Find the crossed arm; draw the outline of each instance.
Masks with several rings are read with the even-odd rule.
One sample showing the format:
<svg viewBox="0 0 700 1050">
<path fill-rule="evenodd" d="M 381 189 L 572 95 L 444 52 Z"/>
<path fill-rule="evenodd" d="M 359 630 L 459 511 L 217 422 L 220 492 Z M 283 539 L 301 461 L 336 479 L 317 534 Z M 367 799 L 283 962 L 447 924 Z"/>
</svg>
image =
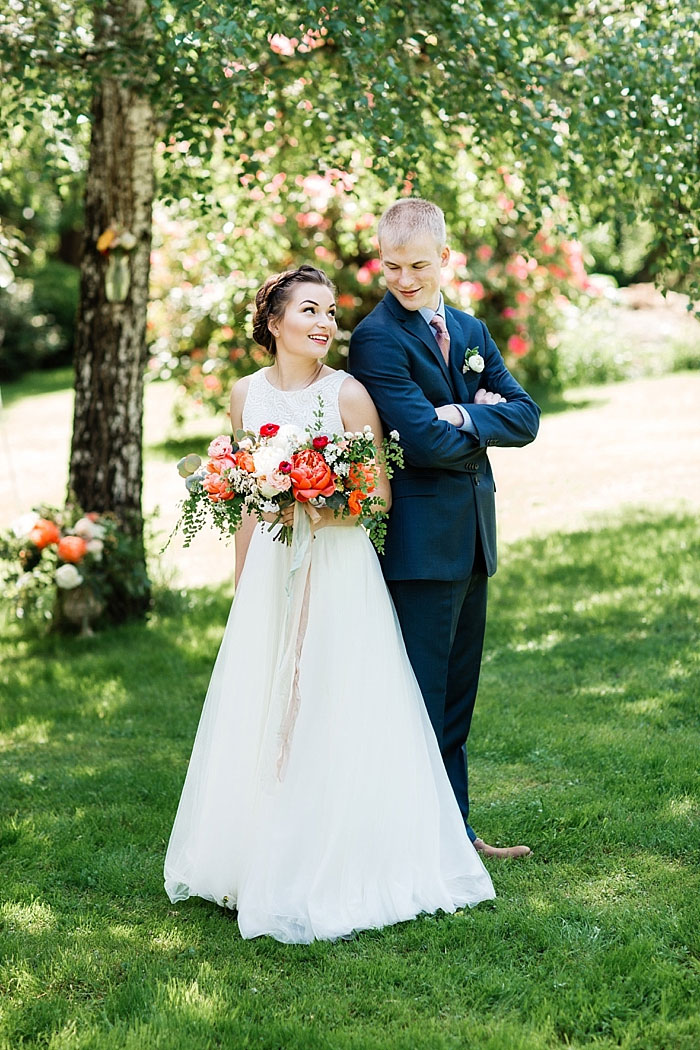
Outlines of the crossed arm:
<svg viewBox="0 0 700 1050">
<path fill-rule="evenodd" d="M 387 428 L 399 430 L 407 464 L 428 469 L 463 470 L 472 462 L 482 456 L 484 447 L 492 445 L 522 446 L 533 440 L 538 430 L 539 409 L 508 371 L 496 346 L 485 329 L 484 369 L 478 394 L 474 402 L 464 406 L 474 425 L 474 434 L 458 430 L 455 412 L 461 418 L 461 413 L 455 405 L 447 405 L 437 410 L 412 376 L 406 352 L 400 341 L 389 330 L 375 331 L 366 325 L 353 334 L 350 350 L 350 370 L 368 389 Z"/>
</svg>

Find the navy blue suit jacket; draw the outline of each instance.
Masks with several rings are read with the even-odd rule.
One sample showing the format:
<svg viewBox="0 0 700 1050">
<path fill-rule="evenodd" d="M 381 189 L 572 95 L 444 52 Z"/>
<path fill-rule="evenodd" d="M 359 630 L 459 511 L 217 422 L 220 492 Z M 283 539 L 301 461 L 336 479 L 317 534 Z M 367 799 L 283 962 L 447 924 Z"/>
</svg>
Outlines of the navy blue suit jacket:
<svg viewBox="0 0 700 1050">
<path fill-rule="evenodd" d="M 387 580 L 417 579 L 462 580 L 471 575 L 478 529 L 489 576 L 496 571 L 495 487 L 486 449 L 491 446 L 524 446 L 535 438 L 539 423 L 539 408 L 508 371 L 501 355 L 483 322 L 447 305 L 446 321 L 451 341 L 449 368 L 445 362 L 432 331 L 418 311 L 407 311 L 390 292 L 356 328 L 350 342 L 349 371 L 365 385 L 375 403 L 386 432 L 398 430 L 406 464 L 392 479 L 393 506 L 390 515 L 382 567 Z M 473 436 L 435 417 L 435 408 L 451 403 L 464 404 L 477 432 Z M 477 348 L 486 363 L 482 373 L 462 372 L 467 349 Z M 473 405 L 473 396 L 479 387 L 502 394 L 507 402 L 496 405 Z"/>
</svg>

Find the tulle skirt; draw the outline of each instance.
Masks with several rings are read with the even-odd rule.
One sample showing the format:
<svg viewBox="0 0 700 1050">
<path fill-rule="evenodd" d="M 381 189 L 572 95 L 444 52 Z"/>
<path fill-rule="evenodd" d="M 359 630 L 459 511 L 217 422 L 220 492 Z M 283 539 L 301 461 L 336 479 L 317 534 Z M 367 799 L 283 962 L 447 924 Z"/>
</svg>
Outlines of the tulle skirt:
<svg viewBox="0 0 700 1050">
<path fill-rule="evenodd" d="M 374 549 L 362 528 L 330 527 L 318 531 L 312 545 L 307 578 L 296 586 L 297 620 L 289 631 L 295 588 L 290 587 L 292 552 L 261 529 L 254 534 L 210 682 L 165 860 L 165 888 L 173 903 L 195 895 L 236 910 L 242 937 L 269 935 L 281 941 L 299 943 L 350 936 L 354 931 L 381 927 L 441 909 L 448 912 L 495 897 L 490 877 L 468 839 L 405 648 Z"/>
</svg>

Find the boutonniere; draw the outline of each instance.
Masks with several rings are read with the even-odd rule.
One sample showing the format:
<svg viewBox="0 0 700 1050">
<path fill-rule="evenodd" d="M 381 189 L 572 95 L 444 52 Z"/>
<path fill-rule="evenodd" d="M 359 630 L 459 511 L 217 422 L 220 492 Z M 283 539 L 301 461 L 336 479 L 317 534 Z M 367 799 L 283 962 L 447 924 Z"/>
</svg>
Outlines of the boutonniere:
<svg viewBox="0 0 700 1050">
<path fill-rule="evenodd" d="M 479 374 L 484 370 L 485 362 L 477 347 L 466 350 L 462 371 L 464 375 L 471 371 Z"/>
</svg>

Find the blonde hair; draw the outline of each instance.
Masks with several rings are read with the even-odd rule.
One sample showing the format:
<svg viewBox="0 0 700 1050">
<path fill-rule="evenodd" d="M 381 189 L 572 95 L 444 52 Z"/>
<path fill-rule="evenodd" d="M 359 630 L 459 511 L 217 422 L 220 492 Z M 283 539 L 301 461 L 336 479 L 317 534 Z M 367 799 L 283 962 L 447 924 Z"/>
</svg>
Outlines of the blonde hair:
<svg viewBox="0 0 700 1050">
<path fill-rule="evenodd" d="M 420 198 L 404 198 L 391 205 L 380 218 L 377 231 L 380 248 L 383 243 L 388 244 L 395 248 L 403 247 L 409 242 L 423 235 L 429 235 L 434 238 L 439 249 L 445 247 L 447 239 L 444 215 L 441 209 L 431 202 Z"/>
</svg>

